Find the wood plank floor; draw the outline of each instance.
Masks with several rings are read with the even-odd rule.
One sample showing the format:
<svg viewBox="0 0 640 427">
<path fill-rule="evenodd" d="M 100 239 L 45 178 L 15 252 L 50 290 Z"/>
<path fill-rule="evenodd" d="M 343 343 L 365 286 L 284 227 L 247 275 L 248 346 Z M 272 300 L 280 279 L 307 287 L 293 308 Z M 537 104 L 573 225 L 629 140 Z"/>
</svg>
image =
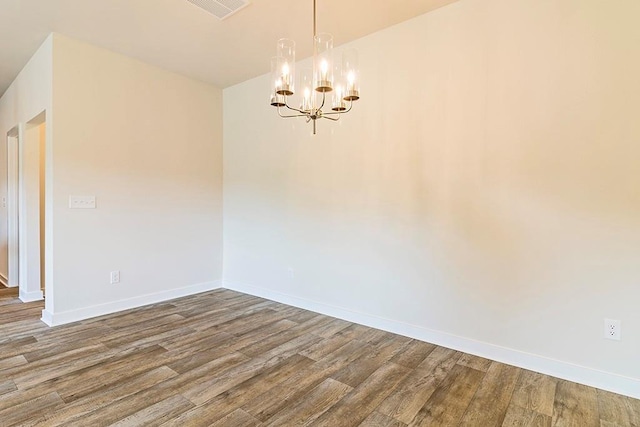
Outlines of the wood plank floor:
<svg viewBox="0 0 640 427">
<path fill-rule="evenodd" d="M 213 426 L 217 427 L 256 426 L 565 426 L 588 427 L 640 426 L 640 401 L 602 391 L 336 319 L 227 290 L 220 290 L 51 329 L 39 321 L 42 303 L 23 304 L 16 299 L 0 299 L 0 426 Z"/>
<path fill-rule="evenodd" d="M 17 287 L 9 288 L 4 285 L 4 284 L 0 283 L 0 298 L 17 298 L 19 294 L 19 290 Z"/>
</svg>

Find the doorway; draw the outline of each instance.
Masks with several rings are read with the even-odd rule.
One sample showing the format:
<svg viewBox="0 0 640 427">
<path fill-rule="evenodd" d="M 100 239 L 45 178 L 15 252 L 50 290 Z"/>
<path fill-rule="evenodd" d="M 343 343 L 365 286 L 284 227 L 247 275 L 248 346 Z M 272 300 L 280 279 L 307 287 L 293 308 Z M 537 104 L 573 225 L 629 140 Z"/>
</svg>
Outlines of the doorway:
<svg viewBox="0 0 640 427">
<path fill-rule="evenodd" d="M 8 182 L 7 195 L 8 227 L 8 285 L 19 287 L 19 297 L 24 302 L 38 301 L 44 298 L 45 279 L 44 275 L 45 257 L 45 181 L 46 113 L 42 112 L 32 120 L 18 127 L 17 137 L 14 130 L 9 136 L 7 148 L 7 160 Z"/>
</svg>

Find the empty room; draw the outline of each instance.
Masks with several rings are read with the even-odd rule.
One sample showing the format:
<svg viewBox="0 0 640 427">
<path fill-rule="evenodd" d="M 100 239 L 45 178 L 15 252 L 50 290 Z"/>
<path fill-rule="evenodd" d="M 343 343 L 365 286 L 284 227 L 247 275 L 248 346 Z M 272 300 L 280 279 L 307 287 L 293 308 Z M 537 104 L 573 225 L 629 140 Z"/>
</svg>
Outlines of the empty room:
<svg viewBox="0 0 640 427">
<path fill-rule="evenodd" d="M 327 426 L 332 427 L 511 426 L 640 427 L 640 7 L 638 0 L 0 0 L 0 426 L 203 426 L 208 427 Z"/>
</svg>

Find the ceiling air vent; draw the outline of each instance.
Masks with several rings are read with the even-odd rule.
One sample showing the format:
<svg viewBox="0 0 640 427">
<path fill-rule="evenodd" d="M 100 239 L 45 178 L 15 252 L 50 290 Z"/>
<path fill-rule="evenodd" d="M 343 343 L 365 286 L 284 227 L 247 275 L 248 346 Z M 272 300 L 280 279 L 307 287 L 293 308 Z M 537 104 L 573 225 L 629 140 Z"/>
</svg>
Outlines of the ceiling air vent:
<svg viewBox="0 0 640 427">
<path fill-rule="evenodd" d="M 243 8 L 249 4 L 249 0 L 186 0 L 212 14 L 222 20 L 230 16 Z"/>
</svg>

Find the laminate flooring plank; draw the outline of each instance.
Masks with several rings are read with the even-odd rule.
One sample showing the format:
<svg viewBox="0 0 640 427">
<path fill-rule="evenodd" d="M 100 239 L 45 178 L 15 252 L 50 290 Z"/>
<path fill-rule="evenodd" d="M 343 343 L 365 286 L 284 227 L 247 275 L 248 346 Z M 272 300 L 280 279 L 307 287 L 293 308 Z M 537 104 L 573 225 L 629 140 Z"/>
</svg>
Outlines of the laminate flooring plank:
<svg viewBox="0 0 640 427">
<path fill-rule="evenodd" d="M 371 349 L 360 358 L 354 361 L 337 372 L 331 375 L 332 378 L 338 381 L 351 386 L 356 387 L 364 381 L 381 366 L 395 356 L 401 349 L 406 339 L 405 337 L 398 337 L 398 339 L 391 339 L 377 345 L 370 345 Z"/>
<path fill-rule="evenodd" d="M 25 365 L 28 363 L 26 359 L 23 355 L 19 355 L 11 357 L 4 359 L 0 359 L 0 371 L 5 371 L 9 369 Z"/>
<path fill-rule="evenodd" d="M 324 338 L 328 338 L 332 336 L 351 325 L 353 323 L 343 320 L 334 318 L 328 323 L 320 327 L 314 329 L 313 333 L 319 336 Z"/>
<path fill-rule="evenodd" d="M 20 319 L 13 316 L 4 318 L 0 318 L 0 324 L 3 324 L 2 329 L 2 334 L 5 336 L 12 336 L 17 338 L 23 336 L 32 336 L 41 331 L 44 331 L 47 326 L 41 322 L 33 320 L 38 314 L 34 313 L 29 315 L 27 320 Z"/>
<path fill-rule="evenodd" d="M 113 427 L 125 427 L 140 426 L 151 427 L 158 426 L 180 414 L 184 413 L 194 407 L 192 403 L 180 395 L 175 395 L 149 406 L 122 419 L 110 425 Z"/>
<path fill-rule="evenodd" d="M 51 385 L 65 402 L 68 403 L 90 394 L 94 391 L 101 388 L 105 385 L 113 384 L 140 373 L 148 372 L 164 364 L 161 356 L 167 352 L 163 347 L 155 346 L 142 348 L 123 354 L 87 368 L 73 373 L 65 378 L 55 380 Z"/>
<path fill-rule="evenodd" d="M 484 372 L 488 370 L 491 365 L 492 361 L 484 358 L 469 354 L 463 354 L 458 362 L 460 365 L 464 366 L 478 370 Z"/>
<path fill-rule="evenodd" d="M 597 394 L 596 389 L 586 386 L 570 382 L 563 380 L 559 380 L 556 390 L 553 415 L 552 420 L 552 426 L 557 427 L 563 427 L 567 426 L 576 427 L 600 427 L 600 421 Z"/>
<path fill-rule="evenodd" d="M 410 368 L 415 368 L 426 359 L 431 352 L 437 347 L 436 345 L 415 340 L 411 340 L 389 361 Z"/>
<path fill-rule="evenodd" d="M 14 382 L 10 380 L 6 380 L 2 382 L 0 382 L 0 398 L 4 395 L 6 394 L 17 390 L 17 388 Z"/>
<path fill-rule="evenodd" d="M 298 324 L 287 319 L 282 319 L 277 321 L 261 324 L 248 331 L 240 332 L 236 331 L 232 331 L 233 336 L 245 340 L 253 340 L 254 342 L 262 338 L 266 338 L 276 334 L 278 334 L 298 326 Z"/>
<path fill-rule="evenodd" d="M 520 371 L 518 368 L 493 361 L 469 405 L 461 421 L 461 425 L 498 426 L 503 423 Z"/>
<path fill-rule="evenodd" d="M 173 303 L 161 303 L 130 310 L 129 310 L 109 316 L 101 317 L 93 319 L 89 319 L 84 325 L 99 325 L 108 327 L 117 330 L 124 328 L 129 328 L 141 322 L 150 322 L 159 319 L 163 319 L 165 316 L 174 314 L 177 308 Z"/>
<path fill-rule="evenodd" d="M 3 357 L 7 357 L 19 354 L 21 354 L 20 350 L 31 344 L 36 344 L 39 342 L 32 336 L 26 336 L 17 338 L 9 336 L 0 338 L 0 353 Z M 11 351 L 15 351 L 17 348 L 18 352 L 6 354 Z"/>
<path fill-rule="evenodd" d="M 419 368 L 411 372 L 404 381 L 399 384 L 381 404 L 378 408 L 378 412 L 407 424 L 412 421 L 438 387 L 456 364 L 461 355 L 459 352 L 441 347 L 437 347 L 419 364 Z"/>
<path fill-rule="evenodd" d="M 260 395 L 243 405 L 243 409 L 258 419 L 265 422 L 292 402 L 304 398 L 308 392 L 319 384 L 334 372 L 351 363 L 367 351 L 369 346 L 353 341 L 343 346 L 314 364 L 308 367 L 266 393 Z"/>
<path fill-rule="evenodd" d="M 312 390 L 303 398 L 295 402 L 291 402 L 284 410 L 274 415 L 265 426 L 272 427 L 281 426 L 285 427 L 294 426 L 307 426 L 324 413 L 354 388 L 329 378 L 328 378 Z"/>
<path fill-rule="evenodd" d="M 175 329 L 181 326 L 179 321 L 186 319 L 178 314 L 173 314 L 163 318 L 156 318 L 137 324 L 117 329 L 111 334 L 101 339 L 99 342 L 108 347 L 113 348 L 134 342 L 141 339 Z"/>
<path fill-rule="evenodd" d="M 74 349 L 79 349 L 88 345 L 100 345 L 99 338 L 112 332 L 109 328 L 99 327 L 95 329 L 88 328 L 48 337 L 38 336 L 37 342 L 25 348 L 21 349 L 22 353 L 30 363 L 58 355 L 62 350 L 67 351 Z"/>
<path fill-rule="evenodd" d="M 208 312 L 201 313 L 187 318 L 193 323 L 195 330 L 211 332 L 213 327 L 216 327 L 216 330 L 225 330 L 226 326 L 222 326 L 223 324 L 250 316 L 256 313 L 266 311 L 264 310 L 276 311 L 269 309 L 269 305 L 264 302 L 252 305 L 239 309 L 231 309 L 227 308 L 225 311 L 212 313 Z"/>
<path fill-rule="evenodd" d="M 164 366 L 148 372 L 129 378 L 124 379 L 115 385 L 105 386 L 82 398 L 64 406 L 51 413 L 46 414 L 34 425 L 40 427 L 46 426 L 51 427 L 55 427 L 71 421 L 75 423 L 79 424 L 85 415 L 89 414 L 101 408 L 145 390 L 164 381 L 177 376 L 178 374 Z"/>
<path fill-rule="evenodd" d="M 333 406 L 310 425 L 315 426 L 320 426 L 333 427 L 342 425 L 347 426 L 357 426 L 363 422 L 400 382 L 410 373 L 411 369 L 389 362 L 382 366 L 351 392 Z"/>
<path fill-rule="evenodd" d="M 299 324 L 307 322 L 312 320 L 313 319 L 320 318 L 324 317 L 324 316 L 314 312 L 310 311 L 306 311 L 302 310 L 301 312 L 290 317 L 288 319 L 294 322 Z"/>
<path fill-rule="evenodd" d="M 626 426 L 624 425 L 640 426 L 640 408 L 636 409 L 633 405 L 633 400 L 625 396 L 620 395 L 602 390 L 597 390 L 599 414 L 600 420 L 617 425 Z"/>
<path fill-rule="evenodd" d="M 354 323 L 339 332 L 340 335 L 344 335 L 350 339 L 356 339 L 362 342 L 374 345 L 378 344 L 388 337 L 388 333 L 384 331 L 378 330 Z M 402 337 L 408 341 L 411 339 Z M 401 337 L 396 335 L 395 337 Z"/>
<path fill-rule="evenodd" d="M 216 422 L 210 425 L 210 427 L 262 427 L 263 425 L 260 421 L 256 419 L 241 409 L 238 409 Z"/>
<path fill-rule="evenodd" d="M 527 370 L 521 370 L 512 398 L 512 405 L 516 405 L 551 417 L 553 414 L 553 410 L 557 384 L 558 380 L 552 377 Z"/>
<path fill-rule="evenodd" d="M 317 361 L 330 354 L 342 347 L 346 344 L 353 340 L 352 339 L 339 334 L 337 334 L 327 339 L 323 340 L 312 346 L 302 351 L 301 354 L 312 359 Z"/>
<path fill-rule="evenodd" d="M 367 417 L 358 427 L 406 427 L 406 424 L 401 422 L 397 420 L 375 411 Z"/>
<path fill-rule="evenodd" d="M 187 334 L 172 336 L 165 339 L 160 344 L 161 346 L 170 351 L 181 351 L 189 348 L 193 345 L 203 346 L 196 343 L 208 342 L 214 345 L 220 345 L 225 343 L 232 339 L 236 339 L 234 335 L 223 331 L 213 334 L 209 334 L 194 330 L 194 332 Z"/>
<path fill-rule="evenodd" d="M 112 356 L 116 352 L 108 351 L 103 345 L 91 345 L 86 347 L 73 350 L 66 352 L 35 362 L 5 370 L 4 374 L 13 380 L 21 390 L 57 377 L 68 374 L 88 366 L 98 363 L 100 361 Z"/>
<path fill-rule="evenodd" d="M 551 427 L 551 416 L 545 415 L 523 407 L 515 405 L 510 405 L 505 416 L 502 427 Z"/>
<path fill-rule="evenodd" d="M 306 322 L 280 332 L 272 334 L 259 341 L 248 339 L 248 336 L 242 336 L 248 343 L 239 349 L 242 353 L 250 357 L 258 357 L 273 351 L 294 340 L 306 335 L 312 335 L 313 328 L 318 325 L 314 322 Z M 298 350 L 301 351 L 322 340 L 322 338 L 313 334 L 308 345 Z M 259 335 L 260 331 L 254 331 Z"/>
<path fill-rule="evenodd" d="M 175 337 L 192 335 L 195 331 L 193 329 L 179 325 L 158 328 L 153 331 L 148 331 L 148 335 L 144 334 L 124 339 L 120 339 L 115 342 L 113 341 L 105 344 L 108 348 L 115 349 L 124 349 L 132 347 L 141 347 L 164 344 L 165 340 Z"/>
<path fill-rule="evenodd" d="M 243 354 L 247 348 L 251 348 L 256 342 L 262 338 L 266 339 L 270 336 L 289 329 L 290 324 L 277 322 L 263 328 L 259 331 L 249 334 L 244 335 L 239 338 L 225 331 L 229 339 L 225 338 L 216 345 L 215 349 L 199 351 L 198 353 L 197 348 L 185 347 L 176 350 L 172 350 L 171 355 L 175 352 L 181 352 L 185 353 L 184 357 L 179 360 L 168 362 L 168 366 L 180 373 L 189 371 L 207 362 L 223 355 L 242 350 Z"/>
<path fill-rule="evenodd" d="M 482 380 L 484 373 L 480 371 L 457 363 L 429 399 L 408 425 L 412 427 L 417 426 L 427 426 L 431 427 L 442 426 L 457 426 L 459 423 Z"/>
<path fill-rule="evenodd" d="M 201 404 L 256 375 L 263 370 L 266 370 L 278 364 L 283 360 L 297 353 L 300 347 L 304 347 L 314 343 L 319 338 L 309 335 L 305 335 L 288 342 L 284 345 L 267 353 L 262 357 L 252 359 L 218 375 L 214 375 L 204 382 L 196 387 L 192 387 L 184 392 L 183 395 L 196 404 Z"/>
<path fill-rule="evenodd" d="M 4 410 L 0 411 L 0 418 L 3 427 L 16 426 L 18 425 L 23 426 L 25 421 L 37 416 L 40 412 L 52 410 L 59 406 L 65 404 L 54 391 L 31 400 L 22 402 Z"/>
<path fill-rule="evenodd" d="M 246 360 L 242 355 L 233 354 L 226 357 L 217 359 L 209 364 L 191 372 L 173 377 L 145 389 L 101 407 L 88 413 L 70 420 L 62 425 L 75 426 L 79 423 L 89 426 L 103 426 L 116 422 L 149 406 L 162 401 L 174 395 L 181 394 L 185 390 L 206 380 L 208 376 L 219 370 L 224 371 Z"/>
<path fill-rule="evenodd" d="M 239 319 L 220 325 L 226 331 L 234 334 L 239 337 L 252 332 L 265 326 L 276 322 L 285 319 L 286 316 L 279 312 L 269 308 L 253 313 L 245 318 Z M 216 331 L 216 326 L 212 330 Z"/>
<path fill-rule="evenodd" d="M 277 384 L 284 381 L 298 371 L 313 362 L 305 356 L 294 355 L 267 369 L 257 372 L 256 375 L 216 395 L 210 399 L 206 398 L 214 393 L 194 396 L 189 394 L 190 400 L 198 406 L 184 413 L 178 417 L 168 422 L 163 426 L 188 427 L 207 427 L 216 421 L 231 413 L 246 402 L 270 389 Z"/>
<path fill-rule="evenodd" d="M 86 324 L 79 322 L 49 328 L 34 334 L 35 338 L 41 343 L 49 343 L 55 340 L 70 341 L 91 340 L 99 338 L 103 335 L 107 335 L 113 333 L 114 329 L 102 324 Z"/>
</svg>

